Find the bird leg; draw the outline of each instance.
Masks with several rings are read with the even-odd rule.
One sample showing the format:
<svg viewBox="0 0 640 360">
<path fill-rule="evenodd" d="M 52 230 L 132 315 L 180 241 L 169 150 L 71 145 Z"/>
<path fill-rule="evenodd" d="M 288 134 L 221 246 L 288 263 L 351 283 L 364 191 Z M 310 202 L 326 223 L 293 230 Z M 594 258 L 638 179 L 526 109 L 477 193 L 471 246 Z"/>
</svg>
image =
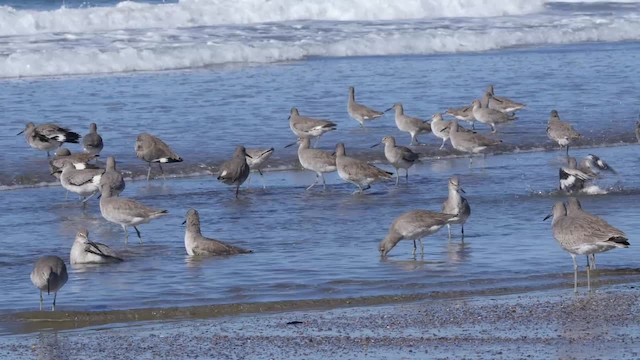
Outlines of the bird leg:
<svg viewBox="0 0 640 360">
<path fill-rule="evenodd" d="M 161 165 L 161 163 L 157 163 L 159 164 L 159 169 L 160 167 L 161 174 L 163 178 L 163 180 L 166 180 L 166 177 L 163 171 L 163 169 Z"/>
<path fill-rule="evenodd" d="M 462 224 L 461 227 L 462 227 L 461 234 L 462 234 L 461 237 L 461 241 L 464 242 L 464 224 Z"/>
<path fill-rule="evenodd" d="M 574 293 L 577 293 L 577 272 L 578 268 L 575 255 L 571 254 L 573 260 L 574 268 Z"/>
<path fill-rule="evenodd" d="M 122 225 L 122 227 L 125 233 L 125 246 L 128 242 L 128 233 L 126 225 Z"/>
<path fill-rule="evenodd" d="M 151 169 L 151 164 L 149 161 L 148 166 L 147 182 L 148 180 L 149 182 Z"/>
<path fill-rule="evenodd" d="M 52 307 L 52 311 L 55 311 L 55 307 L 56 303 L 57 291 L 56 293 L 55 291 L 54 296 Z"/>
<path fill-rule="evenodd" d="M 264 179 L 263 174 L 259 168 L 258 171 L 259 175 L 260 173 L 262 183 L 263 185 L 263 190 L 266 190 L 266 184 Z"/>
<path fill-rule="evenodd" d="M 235 196 L 237 199 L 239 195 L 239 188 L 240 184 L 238 183 L 236 187 Z"/>
<path fill-rule="evenodd" d="M 309 190 L 317 184 L 319 175 L 317 173 L 313 183 L 308 187 L 307 186 L 306 190 Z M 326 189 L 326 186 L 325 187 Z"/>
<path fill-rule="evenodd" d="M 449 224 L 447 224 L 448 230 L 448 236 L 449 240 L 450 240 L 452 236 L 451 229 L 451 225 Z"/>
<path fill-rule="evenodd" d="M 399 172 L 398 170 L 400 169 L 396 169 L 396 181 L 395 185 L 398 186 L 399 182 Z"/>
<path fill-rule="evenodd" d="M 323 184 L 323 189 L 326 190 L 326 182 L 324 177 L 322 173 L 320 173 L 320 177 L 322 178 Z"/>
<path fill-rule="evenodd" d="M 441 145 L 440 149 L 443 149 L 445 145 L 446 141 L 446 139 L 443 139 L 442 145 Z"/>
<path fill-rule="evenodd" d="M 143 243 L 140 232 L 139 231 L 136 226 L 133 226 L 140 241 L 140 243 Z"/>
<path fill-rule="evenodd" d="M 43 300 L 42 291 L 41 289 L 40 291 L 40 311 L 42 311 Z"/>
<path fill-rule="evenodd" d="M 421 249 L 421 255 L 424 256 L 424 246 L 422 238 L 420 238 L 419 241 L 420 241 Z"/>
<path fill-rule="evenodd" d="M 409 177 L 408 173 L 408 169 L 405 169 L 405 177 L 407 184 L 408 182 L 408 175 Z"/>
<path fill-rule="evenodd" d="M 590 267 L 588 263 L 586 269 L 587 273 L 587 277 L 588 289 L 589 293 L 591 291 L 590 280 Z"/>
<path fill-rule="evenodd" d="M 416 245 L 416 241 L 414 238 L 413 243 L 413 253 L 412 253 L 415 258 L 416 255 L 416 251 L 417 247 Z"/>
</svg>

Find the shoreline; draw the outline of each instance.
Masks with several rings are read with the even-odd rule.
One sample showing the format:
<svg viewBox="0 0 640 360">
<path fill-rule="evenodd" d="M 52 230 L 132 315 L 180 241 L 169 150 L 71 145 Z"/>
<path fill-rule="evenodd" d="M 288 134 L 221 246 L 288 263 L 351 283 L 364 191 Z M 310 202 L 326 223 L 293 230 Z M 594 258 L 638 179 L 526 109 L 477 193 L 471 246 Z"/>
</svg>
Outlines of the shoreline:
<svg viewBox="0 0 640 360">
<path fill-rule="evenodd" d="M 635 283 L 611 286 L 588 293 L 581 287 L 576 295 L 568 288 L 530 292 L 523 294 L 506 294 L 451 298 L 433 299 L 388 305 L 374 305 L 313 310 L 298 310 L 203 319 L 127 323 L 65 331 L 44 331 L 27 335 L 4 336 L 0 342 L 0 356 L 10 358 L 41 356 L 45 354 L 47 358 L 117 358 L 121 359 L 182 358 L 301 358 L 310 359 L 333 358 L 522 358 L 638 358 L 640 351 L 636 345 L 640 339 L 640 294 Z"/>
</svg>

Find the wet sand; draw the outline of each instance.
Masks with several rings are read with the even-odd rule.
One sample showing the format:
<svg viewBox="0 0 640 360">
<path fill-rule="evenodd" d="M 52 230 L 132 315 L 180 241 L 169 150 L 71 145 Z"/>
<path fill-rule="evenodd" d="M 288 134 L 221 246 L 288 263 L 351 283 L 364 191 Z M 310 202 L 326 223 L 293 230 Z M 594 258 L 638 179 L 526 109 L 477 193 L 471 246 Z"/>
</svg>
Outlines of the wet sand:
<svg viewBox="0 0 640 360">
<path fill-rule="evenodd" d="M 87 359 L 107 358 L 130 359 L 175 358 L 255 359 L 390 359 L 434 358 L 439 359 L 478 358 L 561 358 L 565 359 L 598 358 L 634 359 L 640 356 L 640 293 L 636 284 L 623 284 L 598 289 L 589 295 L 583 287 L 577 295 L 567 289 L 548 290 L 522 294 L 479 296 L 469 298 L 439 299 L 409 303 L 324 310 L 311 310 L 235 316 L 204 320 L 200 319 L 171 321 L 131 322 L 64 331 L 43 331 L 22 335 L 0 337 L 0 358 Z"/>
</svg>

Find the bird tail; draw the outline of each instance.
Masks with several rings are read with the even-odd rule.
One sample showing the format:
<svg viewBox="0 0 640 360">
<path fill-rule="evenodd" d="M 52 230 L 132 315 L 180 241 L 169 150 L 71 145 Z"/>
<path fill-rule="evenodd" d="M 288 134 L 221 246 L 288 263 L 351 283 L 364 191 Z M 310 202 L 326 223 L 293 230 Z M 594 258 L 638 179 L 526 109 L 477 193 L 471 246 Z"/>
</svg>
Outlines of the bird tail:
<svg viewBox="0 0 640 360">
<path fill-rule="evenodd" d="M 72 143 L 78 143 L 81 136 L 77 133 L 75 132 L 69 131 L 65 133 L 65 137 L 63 141 L 63 142 Z"/>
<path fill-rule="evenodd" d="M 609 242 L 613 244 L 615 246 L 621 248 L 626 248 L 630 246 L 630 243 L 629 243 L 627 238 L 622 236 L 616 236 L 607 240 L 607 242 Z"/>
</svg>

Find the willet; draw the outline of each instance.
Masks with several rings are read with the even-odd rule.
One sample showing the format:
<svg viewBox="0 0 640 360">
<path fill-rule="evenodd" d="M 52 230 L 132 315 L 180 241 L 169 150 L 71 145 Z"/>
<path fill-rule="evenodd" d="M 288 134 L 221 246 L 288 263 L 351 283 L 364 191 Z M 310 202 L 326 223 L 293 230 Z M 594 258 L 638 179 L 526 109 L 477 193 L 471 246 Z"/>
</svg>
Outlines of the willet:
<svg viewBox="0 0 640 360">
<path fill-rule="evenodd" d="M 100 186 L 107 186 L 110 188 L 112 196 L 118 196 L 124 190 L 126 185 L 124 179 L 122 175 L 116 168 L 116 162 L 114 156 L 108 156 L 106 163 L 106 167 L 105 171 L 100 180 Z"/>
<path fill-rule="evenodd" d="M 598 222 L 591 218 L 581 215 L 567 215 L 567 207 L 561 202 L 557 202 L 553 208 L 553 213 L 544 218 L 553 217 L 552 228 L 554 237 L 565 251 L 569 252 L 573 260 L 574 268 L 574 291 L 577 292 L 577 268 L 576 255 L 589 255 L 611 249 L 616 247 L 625 248 L 629 246 L 628 239 L 624 233 L 605 222 Z M 587 278 L 588 288 L 590 291 L 590 269 L 587 265 Z"/>
<path fill-rule="evenodd" d="M 448 185 L 448 197 L 442 205 L 442 213 L 446 214 L 457 215 L 457 219 L 447 223 L 449 239 L 451 236 L 451 224 L 461 224 L 461 229 L 462 239 L 464 242 L 464 225 L 471 213 L 470 206 L 466 198 L 465 198 L 459 194 L 465 192 L 461 186 L 458 176 L 453 176 L 449 178 Z"/>
<path fill-rule="evenodd" d="M 388 179 L 392 178 L 393 173 L 382 170 L 361 160 L 346 156 L 345 148 L 343 143 L 338 143 L 336 146 L 336 165 L 338 174 L 343 180 L 355 185 L 359 188 L 355 193 L 361 193 L 365 190 L 370 188 L 370 184 L 378 180 Z"/>
<path fill-rule="evenodd" d="M 40 310 L 42 310 L 43 300 L 42 292 L 46 290 L 47 294 L 54 293 L 54 298 L 52 306 L 52 311 L 56 310 L 55 309 L 57 293 L 64 285 L 68 279 L 68 275 L 65 263 L 60 257 L 54 256 L 44 256 L 39 258 L 35 264 L 30 276 L 32 282 L 40 291 Z"/>
<path fill-rule="evenodd" d="M 72 162 L 66 162 L 63 166 L 60 178 L 61 185 L 67 190 L 78 194 L 83 198 L 82 202 L 84 203 L 99 191 L 100 182 L 101 178 L 105 171 L 104 169 L 76 169 Z"/>
<path fill-rule="evenodd" d="M 597 156 L 593 154 L 589 154 L 581 160 L 577 167 L 581 171 L 595 178 L 599 176 L 602 171 L 608 171 L 616 174 L 616 171 L 603 160 Z"/>
<path fill-rule="evenodd" d="M 384 115 L 384 112 L 377 111 L 370 108 L 364 105 L 357 103 L 355 99 L 355 90 L 352 85 L 349 89 L 349 93 L 347 110 L 350 117 L 359 122 L 360 126 L 364 128 L 364 122 L 376 119 Z"/>
<path fill-rule="evenodd" d="M 55 177 L 59 179 L 62 169 L 62 168 L 66 162 L 72 163 L 76 169 L 85 169 L 90 168 L 97 169 L 98 167 L 94 165 L 90 165 L 89 162 L 97 157 L 91 154 L 83 153 L 78 153 L 72 154 L 67 148 L 61 147 L 56 150 L 55 156 L 49 161 L 49 167 L 50 171 Z"/>
<path fill-rule="evenodd" d="M 201 232 L 200 220 L 198 211 L 194 209 L 189 209 L 186 214 L 186 220 L 182 223 L 187 225 L 184 239 L 185 247 L 187 254 L 191 256 L 198 255 L 207 255 L 211 256 L 243 254 L 248 253 L 252 253 L 252 251 L 228 244 L 221 241 L 209 238 L 203 236 Z"/>
<path fill-rule="evenodd" d="M 506 113 L 511 113 L 523 109 L 527 105 L 522 103 L 517 102 L 505 97 L 496 96 L 494 90 L 494 85 L 489 85 L 484 94 L 482 101 L 482 106 L 491 108 Z"/>
<path fill-rule="evenodd" d="M 439 138 L 443 140 L 442 144 L 440 149 L 443 149 L 447 140 L 449 139 L 450 126 L 449 122 L 443 120 L 442 114 L 437 113 L 432 116 L 431 126 L 432 128 L 432 133 Z M 473 133 L 472 131 L 465 128 L 458 124 L 458 132 L 464 132 Z"/>
<path fill-rule="evenodd" d="M 456 150 L 468 153 L 470 154 L 470 166 L 472 162 L 471 154 L 480 153 L 488 147 L 499 144 L 502 141 L 493 139 L 471 132 L 463 131 L 459 131 L 458 120 L 453 120 L 449 126 L 449 137 L 452 145 Z"/>
<path fill-rule="evenodd" d="M 274 151 L 274 147 L 267 149 L 262 148 L 260 149 L 245 149 L 248 156 L 246 156 L 246 161 L 250 169 L 250 170 L 257 171 L 261 177 L 263 185 L 263 189 L 266 189 L 266 185 L 264 181 L 262 170 L 266 162 L 272 155 Z"/>
<path fill-rule="evenodd" d="M 51 123 L 47 123 L 36 126 L 32 121 L 26 124 L 26 128 L 16 135 L 24 134 L 26 141 L 32 148 L 44 151 L 46 151 L 48 157 L 50 156 L 49 152 L 56 149 L 66 142 L 69 143 L 78 143 L 80 135 L 67 129 Z"/>
<path fill-rule="evenodd" d="M 386 237 L 380 242 L 379 249 L 382 257 L 386 256 L 391 249 L 393 249 L 398 242 L 403 239 L 413 240 L 414 245 L 413 253 L 414 257 L 416 253 L 416 240 L 420 240 L 421 246 L 421 253 L 424 253 L 424 248 L 422 242 L 422 238 L 432 234 L 436 232 L 446 224 L 457 219 L 456 215 L 446 214 L 425 210 L 414 210 L 403 214 L 396 218 L 392 224 Z"/>
<path fill-rule="evenodd" d="M 419 159 L 419 155 L 406 147 L 396 145 L 395 138 L 392 136 L 385 136 L 380 143 L 374 144 L 372 147 L 378 146 L 380 144 L 384 144 L 384 153 L 387 160 L 396 170 L 396 186 L 399 182 L 399 169 L 405 169 L 405 177 L 408 184 L 408 169 L 416 163 Z"/>
<path fill-rule="evenodd" d="M 244 146 L 240 145 L 237 146 L 232 159 L 225 162 L 220 166 L 217 179 L 228 185 L 236 185 L 235 197 L 238 197 L 240 185 L 248 178 L 250 169 L 245 158 L 249 157 Z"/>
<path fill-rule="evenodd" d="M 515 117 L 497 110 L 485 107 L 482 106 L 479 100 L 474 100 L 472 104 L 472 109 L 474 117 L 477 121 L 486 124 L 490 125 L 493 134 L 496 132 L 496 125 L 505 123 L 510 121 L 515 120 Z"/>
<path fill-rule="evenodd" d="M 101 193 L 100 202 L 100 210 L 103 217 L 108 221 L 122 226 L 125 233 L 125 244 L 128 240 L 128 235 L 127 226 L 133 226 L 140 241 L 142 243 L 140 232 L 136 226 L 150 221 L 156 218 L 167 214 L 168 210 L 159 210 L 148 207 L 132 199 L 113 196 L 112 191 L 108 186 L 104 185 L 100 189 Z"/>
<path fill-rule="evenodd" d="M 547 130 L 547 134 L 550 139 L 558 143 L 562 147 L 566 147 L 566 153 L 568 157 L 569 146 L 572 141 L 581 138 L 581 135 L 568 123 L 561 120 L 556 110 L 551 110 L 550 117 L 548 123 Z"/>
<path fill-rule="evenodd" d="M 310 148 L 310 142 L 309 138 L 299 138 L 298 141 L 299 145 L 298 150 L 298 158 L 303 168 L 309 170 L 314 171 L 317 175 L 313 184 L 306 188 L 307 191 L 317 184 L 319 179 L 322 179 L 323 187 L 326 191 L 326 182 L 323 174 L 335 171 L 337 170 L 336 165 L 336 156 L 322 150 Z"/>
<path fill-rule="evenodd" d="M 473 129 L 475 129 L 475 123 L 476 119 L 473 115 L 473 106 L 471 105 L 458 108 L 448 108 L 445 113 L 456 118 L 456 119 L 470 123 Z M 432 125 L 433 128 L 433 122 Z"/>
<path fill-rule="evenodd" d="M 303 116 L 300 115 L 298 109 L 292 106 L 289 117 L 289 125 L 294 134 L 299 138 L 318 138 L 316 145 L 319 140 L 319 137 L 325 133 L 331 131 L 336 130 L 337 124 L 329 120 L 312 118 Z"/>
<path fill-rule="evenodd" d="M 89 233 L 87 229 L 82 229 L 77 232 L 70 254 L 70 264 L 97 264 L 123 262 L 123 260 L 116 252 L 106 245 L 89 240 Z"/>
<path fill-rule="evenodd" d="M 567 157 L 567 166 L 560 168 L 559 173 L 559 184 L 560 190 L 570 193 L 581 191 L 585 186 L 585 182 L 586 182 L 595 178 L 585 173 L 577 168 L 577 160 L 573 157 Z"/>
<path fill-rule="evenodd" d="M 418 144 L 416 145 L 421 145 L 416 136 L 421 133 L 429 133 L 432 131 L 431 126 L 428 122 L 418 118 L 409 116 L 404 114 L 403 104 L 399 103 L 395 103 L 392 107 L 384 111 L 387 112 L 393 109 L 395 110 L 395 122 L 398 129 L 403 132 L 408 132 L 411 136 L 411 145 Z"/>
<path fill-rule="evenodd" d="M 164 173 L 161 164 L 166 163 L 181 162 L 184 160 L 172 150 L 167 144 L 157 137 L 146 133 L 143 133 L 138 135 L 135 146 L 136 156 L 140 159 L 148 163 L 148 170 L 147 181 L 150 179 L 151 163 L 158 163 L 161 173 L 164 179 Z"/>
<path fill-rule="evenodd" d="M 94 155 L 99 155 L 103 148 L 103 140 L 101 136 L 97 132 L 97 126 L 95 123 L 91 123 L 90 126 L 89 133 L 83 137 L 83 147 L 85 152 Z"/>
</svg>

